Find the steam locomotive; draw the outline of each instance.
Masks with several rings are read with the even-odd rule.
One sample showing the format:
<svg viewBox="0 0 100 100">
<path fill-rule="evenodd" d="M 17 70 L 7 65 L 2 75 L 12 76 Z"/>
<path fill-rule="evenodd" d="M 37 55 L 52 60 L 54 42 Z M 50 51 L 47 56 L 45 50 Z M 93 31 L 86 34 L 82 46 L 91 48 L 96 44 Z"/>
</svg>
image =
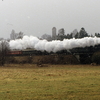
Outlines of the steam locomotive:
<svg viewBox="0 0 100 100">
<path fill-rule="evenodd" d="M 86 47 L 82 48 L 84 47 L 79 47 L 67 50 L 64 50 L 58 51 L 54 53 L 54 52 L 40 51 L 33 49 L 19 50 L 15 50 L 7 52 L 7 55 L 10 56 L 18 56 L 31 55 L 45 55 L 58 54 L 65 54 L 63 55 L 72 54 L 77 54 L 75 55 L 80 54 L 93 54 L 95 52 L 100 51 L 100 45 L 96 45 L 94 46 Z"/>
</svg>

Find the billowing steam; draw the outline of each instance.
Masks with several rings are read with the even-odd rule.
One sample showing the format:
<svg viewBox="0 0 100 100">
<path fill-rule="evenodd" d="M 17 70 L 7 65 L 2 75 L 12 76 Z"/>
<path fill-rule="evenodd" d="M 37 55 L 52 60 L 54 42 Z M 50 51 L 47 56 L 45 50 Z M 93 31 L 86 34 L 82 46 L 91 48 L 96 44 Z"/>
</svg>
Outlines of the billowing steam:
<svg viewBox="0 0 100 100">
<path fill-rule="evenodd" d="M 24 36 L 22 39 L 12 40 L 9 42 L 10 47 L 13 51 L 13 49 L 17 49 L 22 50 L 28 48 L 34 48 L 34 49 L 43 51 L 46 50 L 48 52 L 52 52 L 50 51 L 56 52 L 62 50 L 67 50 L 78 47 L 87 47 L 96 45 L 100 44 L 100 38 L 94 37 L 95 38 L 91 37 L 87 37 L 80 39 L 73 39 L 75 38 L 71 39 L 65 39 L 62 41 L 58 40 L 54 40 L 49 42 L 46 40 L 41 40 L 36 37 L 32 36 Z"/>
</svg>

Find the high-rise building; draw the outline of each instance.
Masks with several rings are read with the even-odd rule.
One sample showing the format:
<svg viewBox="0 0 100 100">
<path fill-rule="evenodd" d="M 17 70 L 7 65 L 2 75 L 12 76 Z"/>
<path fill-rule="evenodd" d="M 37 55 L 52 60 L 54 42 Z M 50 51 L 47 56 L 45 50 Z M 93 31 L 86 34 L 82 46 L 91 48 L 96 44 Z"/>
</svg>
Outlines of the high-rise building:
<svg viewBox="0 0 100 100">
<path fill-rule="evenodd" d="M 63 28 L 58 31 L 58 36 L 61 36 L 65 34 L 65 32 Z"/>
<path fill-rule="evenodd" d="M 52 30 L 52 38 L 54 38 L 55 40 L 56 36 L 56 27 L 53 27 Z"/>
<path fill-rule="evenodd" d="M 12 30 L 10 35 L 10 39 L 14 40 L 16 38 L 16 34 L 14 30 Z"/>
<path fill-rule="evenodd" d="M 78 35 L 78 30 L 76 29 L 74 29 L 72 33 L 71 31 L 72 35 L 73 39 L 77 33 Z"/>
</svg>

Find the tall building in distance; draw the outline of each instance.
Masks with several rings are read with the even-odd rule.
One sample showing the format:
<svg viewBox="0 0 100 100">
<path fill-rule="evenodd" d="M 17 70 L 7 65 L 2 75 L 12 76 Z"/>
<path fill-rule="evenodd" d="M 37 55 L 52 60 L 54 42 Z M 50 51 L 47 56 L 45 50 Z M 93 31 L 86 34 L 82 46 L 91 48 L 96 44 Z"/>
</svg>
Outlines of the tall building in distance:
<svg viewBox="0 0 100 100">
<path fill-rule="evenodd" d="M 56 39 L 56 27 L 53 27 L 52 30 L 52 38 L 55 39 Z"/>
<path fill-rule="evenodd" d="M 10 35 L 10 39 L 13 40 L 17 39 L 16 38 L 16 34 L 14 30 L 12 30 Z"/>
<path fill-rule="evenodd" d="M 60 29 L 58 32 L 58 36 L 63 36 L 65 33 L 64 28 Z"/>
</svg>

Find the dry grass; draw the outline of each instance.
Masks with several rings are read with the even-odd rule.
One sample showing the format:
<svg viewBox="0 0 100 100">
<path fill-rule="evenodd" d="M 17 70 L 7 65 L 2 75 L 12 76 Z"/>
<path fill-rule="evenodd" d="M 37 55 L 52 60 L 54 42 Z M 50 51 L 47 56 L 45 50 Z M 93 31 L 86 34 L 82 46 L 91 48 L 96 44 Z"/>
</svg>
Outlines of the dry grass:
<svg viewBox="0 0 100 100">
<path fill-rule="evenodd" d="M 37 67 L 36 65 L 24 64 L 19 65 L 17 64 L 13 65 L 13 64 L 11 65 L 5 65 L 5 67 L 0 67 L 0 75 L 1 73 L 0 80 L 0 100 L 99 100 L 100 96 L 99 93 L 100 95 L 100 66 L 82 65 L 46 65 L 48 66 L 47 68 L 45 64 L 44 67 Z"/>
</svg>

